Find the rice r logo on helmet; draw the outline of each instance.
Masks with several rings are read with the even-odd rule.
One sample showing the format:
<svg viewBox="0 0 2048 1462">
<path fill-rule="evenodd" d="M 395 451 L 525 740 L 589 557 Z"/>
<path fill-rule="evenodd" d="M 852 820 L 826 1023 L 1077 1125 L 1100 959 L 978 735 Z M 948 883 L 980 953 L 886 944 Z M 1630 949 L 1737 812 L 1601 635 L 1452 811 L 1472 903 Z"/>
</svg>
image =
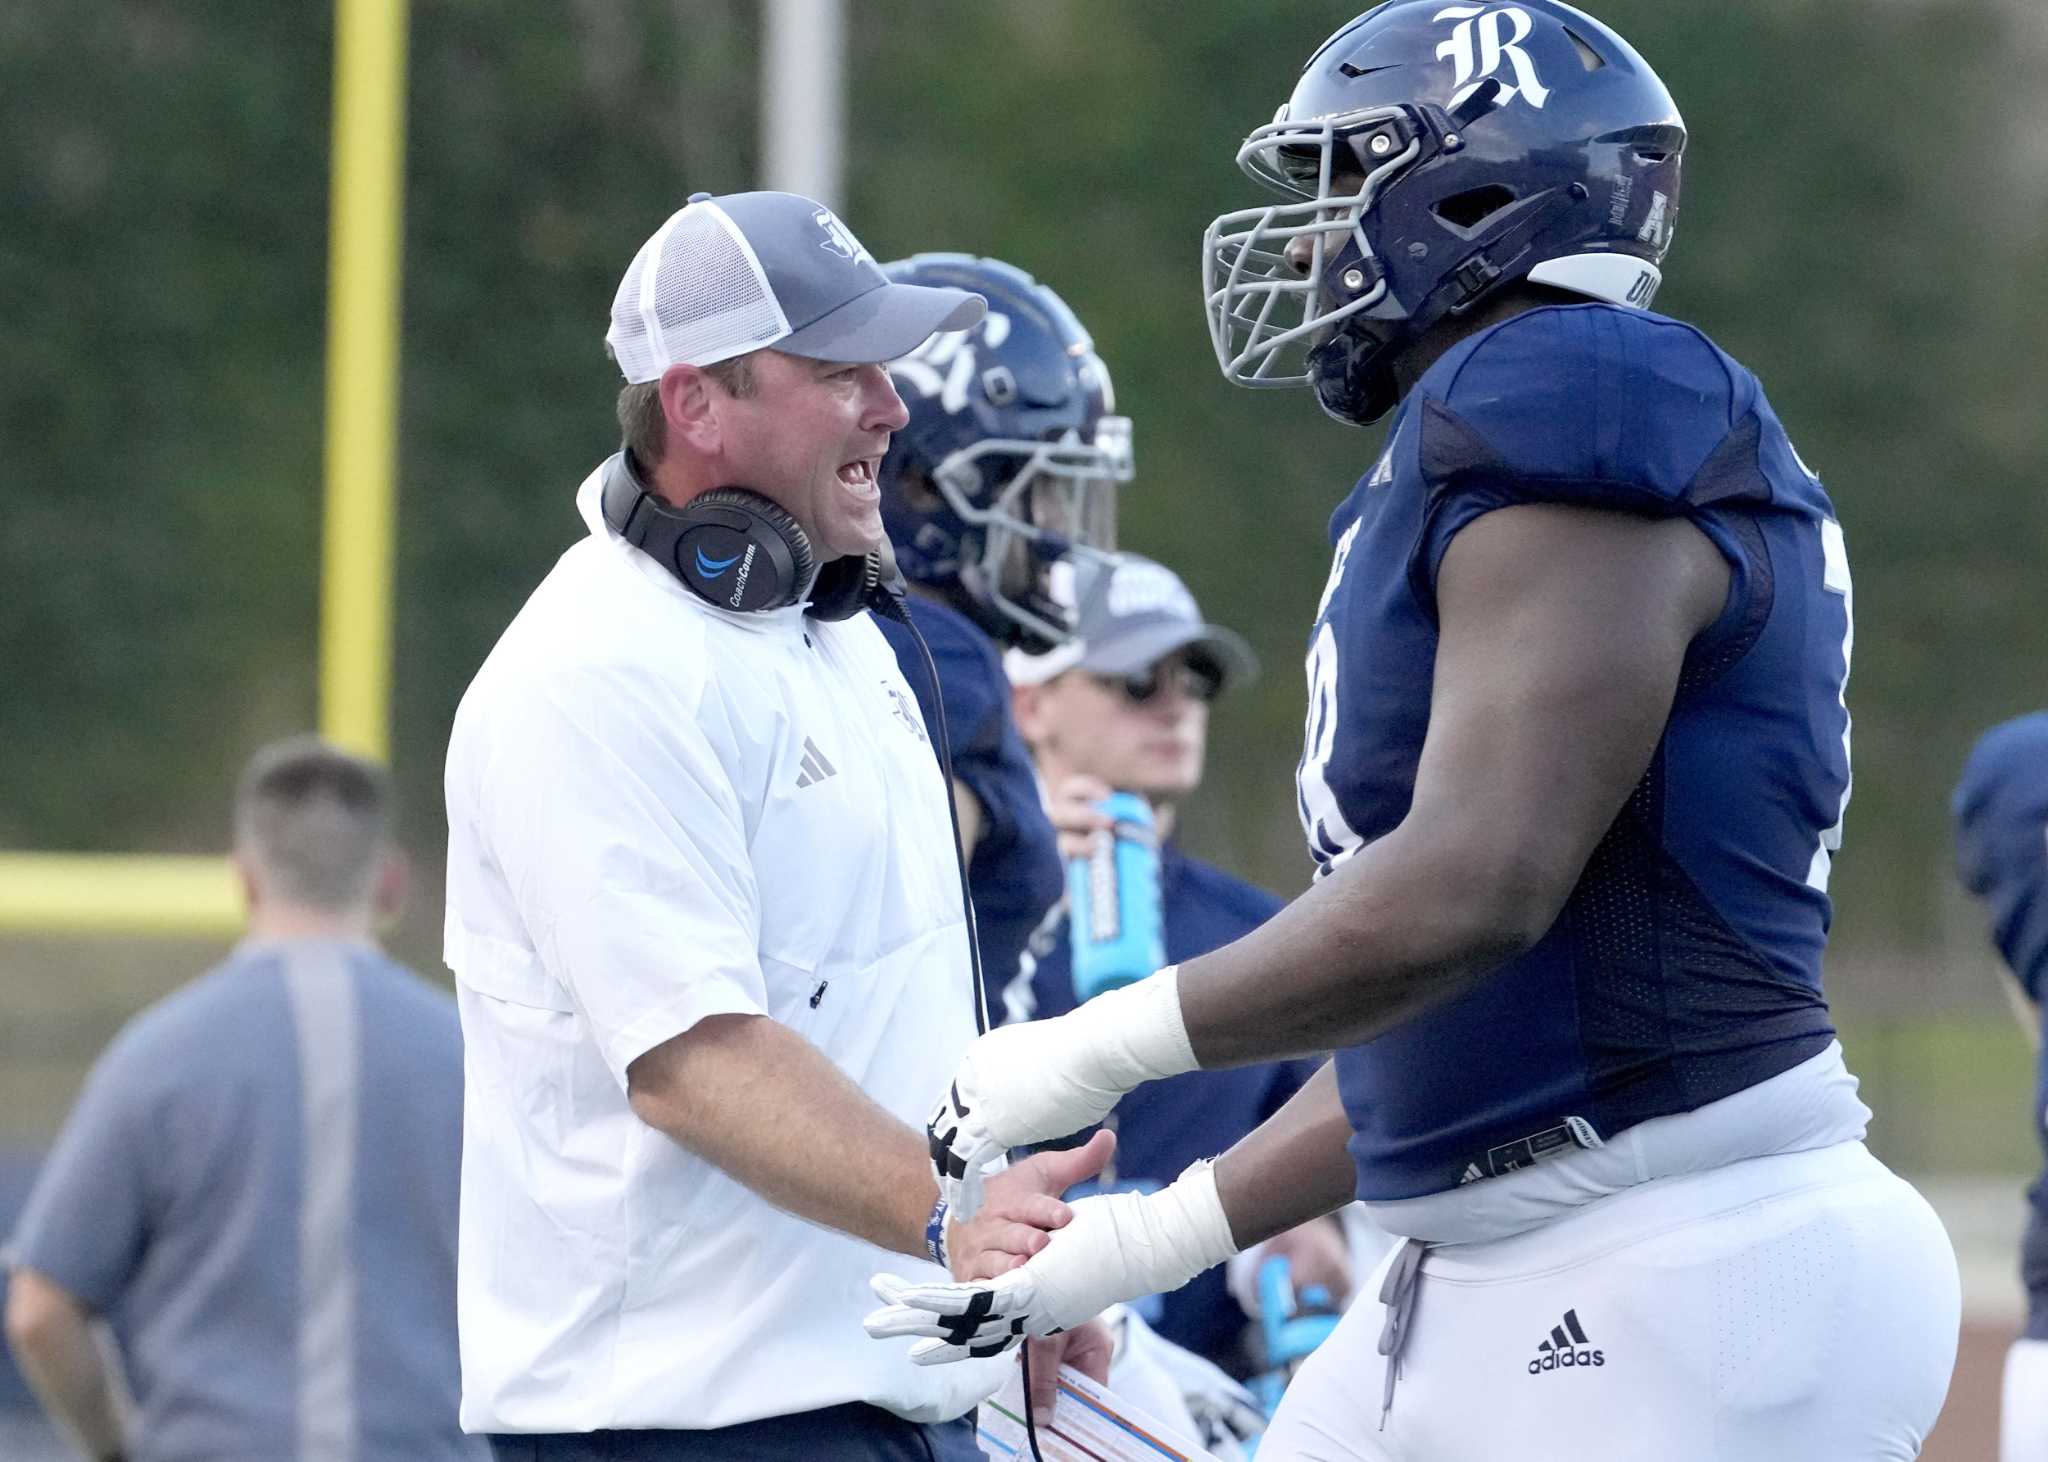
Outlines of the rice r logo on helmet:
<svg viewBox="0 0 2048 1462">
<path fill-rule="evenodd" d="M 814 220 L 826 236 L 820 242 L 821 247 L 851 262 L 862 260 L 872 261 L 872 257 L 851 233 L 849 229 L 827 208 L 819 208 L 814 215 Z"/>
<path fill-rule="evenodd" d="M 936 334 L 908 355 L 890 364 L 890 370 L 923 398 L 938 397 L 943 410 L 951 415 L 965 409 L 969 400 L 969 387 L 977 377 L 979 364 L 978 348 L 996 353 L 1010 334 L 1011 318 L 1001 310 L 989 309 L 979 325 L 967 331 Z M 999 363 L 980 373 L 984 393 L 996 406 L 1005 406 L 1015 399 L 1017 389 L 1014 374 Z"/>
<path fill-rule="evenodd" d="M 1532 35 L 1535 23 L 1528 13 L 1514 6 L 1488 10 L 1483 5 L 1451 5 L 1435 13 L 1433 21 L 1457 20 L 1452 38 L 1437 47 L 1437 57 L 1451 60 L 1455 66 L 1457 88 L 1448 105 L 1454 109 L 1486 78 L 1493 74 L 1505 59 L 1511 64 L 1516 80 L 1504 86 L 1497 103 L 1504 106 L 1518 95 L 1526 99 L 1533 108 L 1541 109 L 1551 93 L 1539 79 L 1533 63 L 1520 44 Z M 1512 27 L 1512 34 L 1502 35 L 1507 27 Z"/>
</svg>

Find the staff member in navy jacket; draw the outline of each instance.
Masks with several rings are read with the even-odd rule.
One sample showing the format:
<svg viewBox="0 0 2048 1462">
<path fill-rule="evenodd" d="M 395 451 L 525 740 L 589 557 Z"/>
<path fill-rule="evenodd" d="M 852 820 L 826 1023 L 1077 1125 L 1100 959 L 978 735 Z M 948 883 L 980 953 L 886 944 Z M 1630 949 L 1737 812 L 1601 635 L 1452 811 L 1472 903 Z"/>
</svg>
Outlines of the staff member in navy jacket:
<svg viewBox="0 0 2048 1462">
<path fill-rule="evenodd" d="M 1249 681 L 1257 671 L 1254 654 L 1236 632 L 1204 622 L 1195 600 L 1177 574 L 1148 558 L 1120 554 L 1106 593 L 1085 613 L 1076 641 L 1045 654 L 1007 656 L 1017 723 L 1057 804 L 1057 821 L 1066 828 L 1101 820 L 1088 809 L 1113 789 L 1139 793 L 1151 804 L 1162 841 L 1160 874 L 1167 960 L 1189 959 L 1231 942 L 1266 921 L 1284 901 L 1181 850 L 1172 839 L 1179 804 L 1199 787 L 1204 772 L 1209 704 L 1227 687 Z M 1316 1068 L 1313 1061 L 1286 1061 L 1187 1074 L 1143 1086 L 1123 1097 L 1111 1119 L 1119 1136 L 1118 1154 L 1105 1186 L 1147 1192 L 1172 1182 L 1190 1163 L 1225 1150 L 1285 1103 Z M 1289 1258 L 1297 1289 L 1320 1284 L 1340 1303 L 1351 1289 L 1351 1269 L 1340 1230 L 1332 1220 L 1319 1220 L 1282 1236 L 1232 1270 L 1235 1286 L 1218 1266 L 1172 1294 L 1149 1297 L 1135 1307 L 1161 1334 L 1241 1377 L 1252 1367 L 1243 1344 L 1257 1261 L 1271 1253 Z M 1018 975 L 1004 989 L 1006 1020 L 1062 1015 L 1077 1004 L 1064 899 L 1033 933 Z"/>
</svg>

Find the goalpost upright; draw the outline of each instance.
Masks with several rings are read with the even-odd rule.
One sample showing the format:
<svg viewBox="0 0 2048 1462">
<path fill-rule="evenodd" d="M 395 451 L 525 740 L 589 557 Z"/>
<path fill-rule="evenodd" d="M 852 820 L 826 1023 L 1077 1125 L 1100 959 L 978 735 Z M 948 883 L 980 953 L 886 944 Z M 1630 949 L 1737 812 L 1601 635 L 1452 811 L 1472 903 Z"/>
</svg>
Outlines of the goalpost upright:
<svg viewBox="0 0 2048 1462">
<path fill-rule="evenodd" d="M 336 0 L 329 242 L 328 326 L 319 659 L 319 725 L 323 734 L 354 752 L 388 759 L 398 356 L 408 0 Z M 244 911 L 232 870 L 220 856 L 0 852 L 0 932 L 220 936 L 240 929 Z"/>
</svg>

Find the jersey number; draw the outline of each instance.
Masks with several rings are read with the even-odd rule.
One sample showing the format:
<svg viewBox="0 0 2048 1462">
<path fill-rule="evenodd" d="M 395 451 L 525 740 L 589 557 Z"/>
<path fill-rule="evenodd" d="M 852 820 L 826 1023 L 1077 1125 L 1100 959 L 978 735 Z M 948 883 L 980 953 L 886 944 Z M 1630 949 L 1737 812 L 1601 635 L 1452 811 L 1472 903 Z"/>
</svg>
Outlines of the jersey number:
<svg viewBox="0 0 2048 1462">
<path fill-rule="evenodd" d="M 1837 521 L 1824 518 L 1819 525 L 1823 562 L 1823 589 L 1843 597 L 1844 631 L 1842 645 L 1843 672 L 1836 696 L 1843 712 L 1843 744 L 1845 780 L 1835 822 L 1821 834 L 1809 868 L 1807 884 L 1822 892 L 1826 892 L 1833 855 L 1841 846 L 1844 815 L 1849 801 L 1853 779 L 1850 773 L 1850 720 L 1845 697 L 1854 639 L 1853 590 L 1843 531 Z"/>
<path fill-rule="evenodd" d="M 1328 621 L 1319 623 L 1308 661 L 1309 700 L 1303 755 L 1297 774 L 1298 808 L 1305 834 L 1318 865 L 1318 877 L 1338 864 L 1359 846 L 1360 839 L 1348 823 L 1326 778 L 1335 747 L 1338 715 L 1338 660 L 1335 636 Z"/>
</svg>

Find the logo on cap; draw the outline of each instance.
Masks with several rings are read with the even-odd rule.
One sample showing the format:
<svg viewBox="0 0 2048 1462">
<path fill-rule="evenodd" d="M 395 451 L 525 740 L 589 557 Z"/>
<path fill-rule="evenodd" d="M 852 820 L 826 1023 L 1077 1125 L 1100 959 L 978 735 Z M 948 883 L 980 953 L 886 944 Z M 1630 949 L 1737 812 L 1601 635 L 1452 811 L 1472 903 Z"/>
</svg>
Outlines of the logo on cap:
<svg viewBox="0 0 2048 1462">
<path fill-rule="evenodd" d="M 1110 582 L 1108 605 L 1111 616 L 1118 618 L 1145 613 L 1163 613 L 1190 620 L 1199 619 L 1199 613 L 1191 594 L 1179 578 L 1162 565 L 1140 561 L 1127 561 L 1118 565 Z"/>
<path fill-rule="evenodd" d="M 819 208 L 814 215 L 814 220 L 826 236 L 820 242 L 821 247 L 851 262 L 862 260 L 872 261 L 872 257 L 844 225 L 829 209 Z"/>
</svg>

